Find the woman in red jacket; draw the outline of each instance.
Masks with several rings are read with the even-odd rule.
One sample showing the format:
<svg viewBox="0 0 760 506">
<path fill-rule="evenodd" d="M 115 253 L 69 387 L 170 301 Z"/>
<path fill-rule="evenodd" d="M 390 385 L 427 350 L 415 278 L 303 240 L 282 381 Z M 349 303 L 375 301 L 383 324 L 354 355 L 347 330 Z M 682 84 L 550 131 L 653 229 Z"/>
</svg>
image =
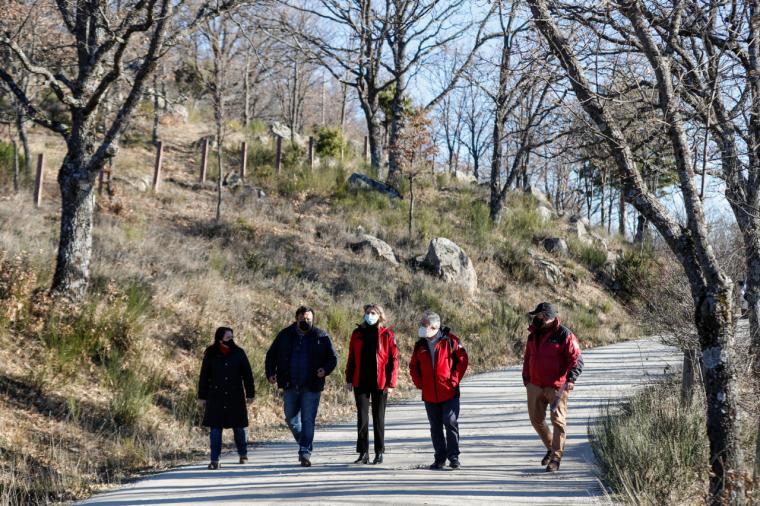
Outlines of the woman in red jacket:
<svg viewBox="0 0 760 506">
<path fill-rule="evenodd" d="M 382 307 L 376 304 L 369 304 L 364 307 L 363 322 L 355 329 L 350 338 L 348 358 L 346 366 L 346 386 L 349 391 L 353 390 L 357 408 L 357 425 L 358 433 L 356 450 L 360 457 L 353 463 L 369 464 L 369 445 L 368 434 L 369 418 L 368 414 L 370 402 L 372 406 L 372 414 L 375 457 L 372 464 L 379 464 L 383 462 L 384 444 L 384 419 L 388 394 L 397 386 L 398 354 L 394 333 L 384 325 L 385 315 Z"/>
</svg>

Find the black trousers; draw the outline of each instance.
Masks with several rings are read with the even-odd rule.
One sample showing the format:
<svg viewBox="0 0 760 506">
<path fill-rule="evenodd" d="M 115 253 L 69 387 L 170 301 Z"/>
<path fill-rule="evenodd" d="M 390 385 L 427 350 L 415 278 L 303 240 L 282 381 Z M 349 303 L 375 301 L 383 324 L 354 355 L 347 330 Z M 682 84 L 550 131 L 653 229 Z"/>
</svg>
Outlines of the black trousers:
<svg viewBox="0 0 760 506">
<path fill-rule="evenodd" d="M 446 458 L 452 459 L 457 459 L 460 453 L 459 448 L 459 435 L 458 420 L 460 408 L 460 400 L 458 396 L 447 401 L 439 403 L 435 403 L 425 402 L 425 405 L 430 426 L 431 437 L 434 448 L 436 462 L 445 462 Z"/>
<path fill-rule="evenodd" d="M 360 392 L 354 391 L 357 409 L 357 428 L 358 432 L 356 449 L 357 453 L 369 453 L 369 412 L 370 400 L 372 407 L 372 415 L 374 438 L 374 447 L 375 453 L 384 453 L 384 444 L 385 412 L 387 401 L 387 392 L 377 389 L 370 392 Z"/>
</svg>

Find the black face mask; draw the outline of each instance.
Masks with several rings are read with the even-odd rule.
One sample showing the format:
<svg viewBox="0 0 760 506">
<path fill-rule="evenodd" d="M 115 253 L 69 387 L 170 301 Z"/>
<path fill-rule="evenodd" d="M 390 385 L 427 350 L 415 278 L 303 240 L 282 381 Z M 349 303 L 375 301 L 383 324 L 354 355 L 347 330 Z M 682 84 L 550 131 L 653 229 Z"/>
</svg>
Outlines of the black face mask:
<svg viewBox="0 0 760 506">
<path fill-rule="evenodd" d="M 230 347 L 234 345 L 234 340 L 232 339 L 225 341 L 223 340 L 219 342 L 224 345 Z"/>
<path fill-rule="evenodd" d="M 537 316 L 533 317 L 532 322 L 533 326 L 537 328 L 542 328 L 544 324 L 544 320 L 539 318 L 540 317 Z"/>
<path fill-rule="evenodd" d="M 303 320 L 298 322 L 298 327 L 301 331 L 306 332 L 307 332 L 311 329 L 312 325 L 311 323 L 305 320 Z"/>
</svg>

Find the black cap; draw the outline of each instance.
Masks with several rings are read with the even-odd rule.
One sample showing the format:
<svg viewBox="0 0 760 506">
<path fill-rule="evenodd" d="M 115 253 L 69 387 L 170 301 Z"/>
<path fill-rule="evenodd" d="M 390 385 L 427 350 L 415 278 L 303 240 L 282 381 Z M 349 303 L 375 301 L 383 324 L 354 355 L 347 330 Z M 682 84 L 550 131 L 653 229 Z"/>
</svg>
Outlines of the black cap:
<svg viewBox="0 0 760 506">
<path fill-rule="evenodd" d="M 535 310 L 528 313 L 529 315 L 533 316 L 540 313 L 544 313 L 549 318 L 556 318 L 557 314 L 556 308 L 550 303 L 546 302 L 542 302 L 536 306 Z"/>
</svg>

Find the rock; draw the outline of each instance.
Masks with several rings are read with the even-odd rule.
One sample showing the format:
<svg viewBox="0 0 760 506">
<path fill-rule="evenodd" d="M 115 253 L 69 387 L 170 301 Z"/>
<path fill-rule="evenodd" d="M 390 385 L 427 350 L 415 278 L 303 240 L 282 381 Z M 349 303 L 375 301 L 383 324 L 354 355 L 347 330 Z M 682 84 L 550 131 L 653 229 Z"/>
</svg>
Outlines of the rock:
<svg viewBox="0 0 760 506">
<path fill-rule="evenodd" d="M 538 201 L 539 205 L 546 207 L 552 210 L 554 207 L 547 195 L 537 189 L 531 185 L 525 189 L 524 193 L 532 196 Z"/>
<path fill-rule="evenodd" d="M 570 216 L 568 223 L 568 232 L 582 243 L 588 246 L 592 245 L 594 241 L 589 232 L 584 218 L 577 215 Z"/>
<path fill-rule="evenodd" d="M 270 125 L 270 130 L 274 136 L 278 135 L 282 137 L 284 141 L 291 141 L 291 129 L 286 125 L 282 123 L 275 122 Z M 292 136 L 294 141 L 299 147 L 304 148 L 308 147 L 308 137 L 296 133 Z"/>
<path fill-rule="evenodd" d="M 440 278 L 447 282 L 453 282 L 461 285 L 471 293 L 477 290 L 477 274 L 471 261 L 464 251 L 452 241 L 446 238 L 439 237 L 434 239 L 430 242 L 427 254 L 422 263 L 427 268 Z"/>
<path fill-rule="evenodd" d="M 467 173 L 457 170 L 453 174 L 454 179 L 465 183 L 476 184 L 478 179 L 473 174 Z"/>
<path fill-rule="evenodd" d="M 141 192 L 146 192 L 150 190 L 152 186 L 152 179 L 147 176 L 132 178 L 128 178 L 117 176 L 112 178 L 112 182 L 120 182 L 124 183 Z"/>
<path fill-rule="evenodd" d="M 566 242 L 563 238 L 555 237 L 544 239 L 543 244 L 544 249 L 548 252 L 563 255 L 567 255 L 569 250 Z"/>
<path fill-rule="evenodd" d="M 536 212 L 539 216 L 542 222 L 546 223 L 552 220 L 553 216 L 553 211 L 549 208 L 543 205 L 539 205 L 536 210 Z"/>
<path fill-rule="evenodd" d="M 533 255 L 531 255 L 539 269 L 550 284 L 555 286 L 563 284 L 565 280 L 565 277 L 560 268 L 554 263 L 546 259 Z"/>
<path fill-rule="evenodd" d="M 350 188 L 365 190 L 377 191 L 386 195 L 390 198 L 402 198 L 401 194 L 393 187 L 385 183 L 373 179 L 358 173 L 354 173 L 348 178 L 347 183 Z"/>
<path fill-rule="evenodd" d="M 223 182 L 223 186 L 225 186 L 232 190 L 238 187 L 242 182 L 241 178 L 237 172 L 228 172 L 224 177 Z"/>
<path fill-rule="evenodd" d="M 180 118 L 185 122 L 187 122 L 189 117 L 189 113 L 187 108 L 183 105 L 179 104 L 170 104 L 169 110 L 171 114 Z"/>
<path fill-rule="evenodd" d="M 359 240 L 349 244 L 350 249 L 355 252 L 359 252 L 370 251 L 377 258 L 386 260 L 394 265 L 400 265 L 392 248 L 392 247 L 385 242 L 373 236 L 366 234 L 359 235 Z"/>
</svg>

